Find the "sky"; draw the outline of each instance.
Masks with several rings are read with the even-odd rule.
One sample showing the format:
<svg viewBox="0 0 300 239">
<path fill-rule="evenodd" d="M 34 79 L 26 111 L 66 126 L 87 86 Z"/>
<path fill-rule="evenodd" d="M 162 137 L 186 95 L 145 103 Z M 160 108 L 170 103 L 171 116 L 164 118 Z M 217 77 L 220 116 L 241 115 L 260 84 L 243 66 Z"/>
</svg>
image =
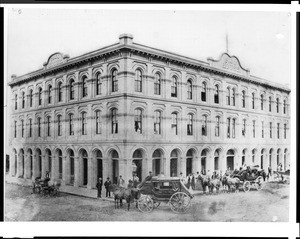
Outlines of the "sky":
<svg viewBox="0 0 300 239">
<path fill-rule="evenodd" d="M 226 33 L 228 37 L 228 54 L 238 57 L 243 67 L 250 70 L 250 74 L 280 84 L 290 84 L 291 73 L 290 66 L 291 29 L 289 12 L 234 12 L 214 11 L 146 10 L 114 10 L 92 9 L 43 9 L 14 8 L 8 10 L 7 55 L 7 74 L 9 78 L 13 74 L 19 76 L 41 68 L 51 54 L 58 52 L 68 54 L 71 58 L 100 48 L 118 42 L 119 35 L 123 33 L 132 33 L 134 42 L 179 54 L 196 59 L 207 61 L 208 56 L 217 59 L 226 51 Z"/>
</svg>

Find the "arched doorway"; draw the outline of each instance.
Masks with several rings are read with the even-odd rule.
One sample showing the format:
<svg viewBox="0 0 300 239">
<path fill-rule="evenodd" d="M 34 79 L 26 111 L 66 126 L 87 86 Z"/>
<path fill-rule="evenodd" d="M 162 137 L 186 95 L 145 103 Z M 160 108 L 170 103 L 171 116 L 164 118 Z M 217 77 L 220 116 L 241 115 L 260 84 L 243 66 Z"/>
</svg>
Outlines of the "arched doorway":
<svg viewBox="0 0 300 239">
<path fill-rule="evenodd" d="M 133 158 L 132 162 L 133 166 L 132 166 L 134 169 L 136 171 L 131 173 L 136 173 L 137 177 L 141 180 L 142 180 L 142 171 L 143 155 L 143 151 L 140 149 L 138 149 L 134 151 L 132 158 Z M 134 165 L 135 163 L 135 167 Z"/>
<path fill-rule="evenodd" d="M 287 149 L 285 149 L 284 152 L 284 159 L 283 163 L 284 171 L 288 170 L 289 169 L 287 159 Z"/>
<path fill-rule="evenodd" d="M 216 149 L 218 150 L 215 150 L 214 157 L 214 169 L 215 171 L 220 169 L 219 165 L 220 153 L 220 149 Z"/>
<path fill-rule="evenodd" d="M 246 149 L 243 149 L 242 154 L 242 164 L 243 166 L 246 162 Z"/>
<path fill-rule="evenodd" d="M 19 177 L 24 178 L 25 167 L 25 163 L 24 150 L 22 149 L 20 149 L 20 153 L 19 153 L 21 168 L 19 175 Z"/>
<path fill-rule="evenodd" d="M 35 167 L 37 171 L 37 173 L 36 177 L 42 177 L 42 154 L 40 149 L 38 149 L 40 148 L 36 149 L 36 158 L 37 156 L 36 160 L 37 158 L 36 163 L 36 167 Z"/>
<path fill-rule="evenodd" d="M 157 175 L 161 173 L 161 167 L 162 157 L 163 155 L 161 150 L 160 149 L 156 149 L 158 150 L 155 150 L 152 156 L 152 167 L 153 175 Z"/>
<path fill-rule="evenodd" d="M 119 173 L 119 155 L 117 151 L 116 150 L 112 150 L 111 152 L 112 166 L 112 182 L 116 184 L 117 184 Z"/>
<path fill-rule="evenodd" d="M 235 155 L 234 150 L 231 149 L 227 151 L 227 169 L 232 170 L 234 170 L 234 157 Z"/>
<path fill-rule="evenodd" d="M 252 165 L 254 165 L 256 161 L 256 157 L 257 151 L 258 150 L 254 149 L 252 151 L 252 160 L 251 161 Z"/>
<path fill-rule="evenodd" d="M 58 178 L 61 179 L 62 179 L 63 169 L 63 160 L 62 151 L 59 149 L 57 149 L 56 152 L 58 160 Z"/>
<path fill-rule="evenodd" d="M 272 159 L 273 149 L 270 149 L 269 152 L 269 166 L 272 167 Z"/>
<path fill-rule="evenodd" d="M 103 159 L 102 153 L 101 151 L 97 149 L 95 152 L 96 164 L 96 174 L 95 174 L 97 178 L 96 179 L 97 182 L 99 179 L 100 178 L 102 178 L 103 181 L 103 163 L 102 159 Z"/>
<path fill-rule="evenodd" d="M 261 169 L 265 169 L 265 157 L 266 151 L 267 150 L 263 149 L 261 151 L 261 156 L 260 165 Z"/>
<path fill-rule="evenodd" d="M 192 173 L 193 173 L 194 169 L 195 171 L 194 166 L 194 160 L 195 150 L 194 149 L 190 149 L 187 151 L 186 158 L 186 175 L 188 175 Z"/>
<path fill-rule="evenodd" d="M 206 174 L 206 164 L 207 154 L 208 150 L 207 149 L 203 149 L 205 150 L 202 150 L 201 155 L 201 172 L 205 172 Z"/>
<path fill-rule="evenodd" d="M 71 149 L 70 149 L 67 151 L 69 163 L 68 165 L 70 166 L 66 169 L 69 171 L 69 175 L 70 175 L 69 179 L 67 179 L 69 184 L 72 185 L 74 185 L 75 175 L 75 164 L 74 151 Z"/>
<path fill-rule="evenodd" d="M 277 164 L 278 166 L 281 162 L 280 153 L 281 155 L 281 151 L 280 147 L 277 151 Z M 283 169 L 283 164 L 282 167 Z"/>
<path fill-rule="evenodd" d="M 177 177 L 178 175 L 178 151 L 179 150 L 175 149 L 173 150 L 172 151 L 170 157 L 170 176 L 173 177 Z"/>
<path fill-rule="evenodd" d="M 29 163 L 29 171 L 28 178 L 32 178 L 33 174 L 33 154 L 31 149 L 28 149 L 27 153 L 28 152 L 29 161 L 28 165 Z"/>
<path fill-rule="evenodd" d="M 46 171 L 48 171 L 50 175 L 51 178 L 52 161 L 52 157 L 50 149 L 46 149 L 45 151 L 46 157 Z"/>
<path fill-rule="evenodd" d="M 88 182 L 88 154 L 86 150 L 85 149 L 81 149 L 79 153 L 79 156 L 81 160 L 80 165 L 81 165 L 80 170 L 81 171 L 80 173 L 82 178 L 81 183 L 82 186 L 87 186 Z"/>
</svg>

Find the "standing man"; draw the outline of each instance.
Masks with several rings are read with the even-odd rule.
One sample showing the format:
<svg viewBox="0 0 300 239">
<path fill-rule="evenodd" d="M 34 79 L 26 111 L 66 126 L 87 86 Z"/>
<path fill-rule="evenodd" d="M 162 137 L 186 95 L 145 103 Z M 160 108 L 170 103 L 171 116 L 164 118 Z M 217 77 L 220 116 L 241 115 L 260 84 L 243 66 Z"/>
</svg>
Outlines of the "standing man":
<svg viewBox="0 0 300 239">
<path fill-rule="evenodd" d="M 195 190 L 195 177 L 194 173 L 192 173 L 191 186 L 192 190 Z"/>
<path fill-rule="evenodd" d="M 120 174 L 119 179 L 117 185 L 120 187 L 125 188 L 125 181 Z"/>
<path fill-rule="evenodd" d="M 100 198 L 101 198 L 101 194 L 103 182 L 102 178 L 99 178 L 99 179 L 96 185 L 98 193 L 97 197 Z"/>
<path fill-rule="evenodd" d="M 109 188 L 111 184 L 111 183 L 109 176 L 104 184 L 106 191 L 106 197 L 110 197 L 110 189 Z"/>
</svg>

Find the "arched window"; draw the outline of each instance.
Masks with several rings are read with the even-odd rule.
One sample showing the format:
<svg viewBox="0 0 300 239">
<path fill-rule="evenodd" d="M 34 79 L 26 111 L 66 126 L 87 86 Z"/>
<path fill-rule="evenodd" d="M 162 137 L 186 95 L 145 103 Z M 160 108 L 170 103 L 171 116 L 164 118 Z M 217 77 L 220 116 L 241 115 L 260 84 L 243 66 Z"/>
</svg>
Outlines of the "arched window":
<svg viewBox="0 0 300 239">
<path fill-rule="evenodd" d="M 242 92 L 242 108 L 245 108 L 246 100 L 246 94 L 244 90 Z"/>
<path fill-rule="evenodd" d="M 192 82 L 193 81 L 189 80 L 187 82 L 187 97 L 188 99 L 192 99 Z"/>
<path fill-rule="evenodd" d="M 70 184 L 73 185 L 74 185 L 74 180 L 75 176 L 74 178 L 75 170 L 75 164 L 74 155 L 74 151 L 70 149 L 69 152 L 70 166 L 69 171 L 70 169 Z"/>
<path fill-rule="evenodd" d="M 24 121 L 22 118 L 21 123 L 21 136 L 23 139 L 24 135 Z"/>
<path fill-rule="evenodd" d="M 52 85 L 49 85 L 48 88 L 48 104 L 51 104 L 52 102 Z"/>
<path fill-rule="evenodd" d="M 201 155 L 201 172 L 204 174 L 206 174 L 206 163 L 207 153 L 207 149 L 203 149 L 205 150 L 202 150 Z"/>
<path fill-rule="evenodd" d="M 280 123 L 277 123 L 277 137 L 279 140 L 280 136 Z"/>
<path fill-rule="evenodd" d="M 135 109 L 134 112 L 134 128 L 135 132 L 140 133 L 141 135 L 142 131 L 142 110 L 140 109 Z"/>
<path fill-rule="evenodd" d="M 112 88 L 112 92 L 117 92 L 118 90 L 118 83 L 117 74 L 117 70 L 115 69 L 114 68 L 111 72 L 111 76 Z"/>
<path fill-rule="evenodd" d="M 286 110 L 287 106 L 286 104 L 286 100 L 284 100 L 283 103 L 283 113 L 286 114 Z"/>
<path fill-rule="evenodd" d="M 99 71 L 96 75 L 96 95 L 100 95 L 101 93 L 101 86 L 102 84 L 101 79 L 101 75 Z"/>
<path fill-rule="evenodd" d="M 25 93 L 23 90 L 22 95 L 22 108 L 25 108 Z"/>
<path fill-rule="evenodd" d="M 272 110 L 272 99 L 273 98 L 269 97 L 269 112 L 273 111 Z"/>
<path fill-rule="evenodd" d="M 219 85 L 215 85 L 214 98 L 214 103 L 219 104 Z"/>
<path fill-rule="evenodd" d="M 29 132 L 28 136 L 31 137 L 32 137 L 32 119 L 29 119 Z"/>
<path fill-rule="evenodd" d="M 69 115 L 69 135 L 74 135 L 74 116 L 71 112 Z"/>
<path fill-rule="evenodd" d="M 96 134 L 101 134 L 101 117 L 100 112 L 101 114 L 100 110 L 96 110 L 95 113 L 95 120 L 96 126 L 95 124 L 96 130 Z"/>
<path fill-rule="evenodd" d="M 82 79 L 82 97 L 86 97 L 88 94 L 87 78 L 87 77 L 88 76 L 83 76 Z"/>
<path fill-rule="evenodd" d="M 201 101 L 207 102 L 206 101 L 206 90 L 207 92 L 206 83 L 204 82 L 202 82 L 202 86 L 201 97 Z"/>
<path fill-rule="evenodd" d="M 63 116 L 59 115 L 57 117 L 57 135 L 60 136 L 62 135 L 62 126 L 61 117 Z"/>
<path fill-rule="evenodd" d="M 270 138 L 272 138 L 272 122 L 269 123 L 270 133 Z"/>
<path fill-rule="evenodd" d="M 264 97 L 262 93 L 261 97 L 260 101 L 261 99 L 261 110 L 265 109 L 264 108 Z"/>
<path fill-rule="evenodd" d="M 235 90 L 233 87 L 232 91 L 231 100 L 232 105 L 235 106 Z"/>
<path fill-rule="evenodd" d="M 59 148 L 57 151 L 58 161 L 58 173 L 59 179 L 62 179 L 63 167 L 63 163 L 62 152 Z"/>
<path fill-rule="evenodd" d="M 161 75 L 158 73 L 155 74 L 154 90 L 154 94 L 156 95 L 160 95 L 161 93 Z"/>
<path fill-rule="evenodd" d="M 279 98 L 277 98 L 276 101 L 276 110 L 278 114 L 279 112 Z"/>
<path fill-rule="evenodd" d="M 18 137 L 17 136 L 17 121 L 14 121 L 14 138 Z"/>
<path fill-rule="evenodd" d="M 18 96 L 19 95 L 15 94 L 15 110 L 17 110 L 18 104 Z"/>
<path fill-rule="evenodd" d="M 171 93 L 171 97 L 177 97 L 177 88 L 178 86 L 177 77 L 175 76 L 172 77 Z"/>
<path fill-rule="evenodd" d="M 192 114 L 188 114 L 187 130 L 187 135 L 193 135 L 193 115 Z"/>
<path fill-rule="evenodd" d="M 215 136 L 218 137 L 220 136 L 220 116 L 216 116 L 215 120 L 216 118 L 215 132 Z"/>
<path fill-rule="evenodd" d="M 174 134 L 177 135 L 178 133 L 178 116 L 176 112 L 173 112 L 172 115 L 172 122 L 171 127 Z"/>
<path fill-rule="evenodd" d="M 204 115 L 202 117 L 202 134 L 203 136 L 207 136 L 207 117 L 208 116 Z"/>
<path fill-rule="evenodd" d="M 62 82 L 59 82 L 58 85 L 58 90 L 57 88 L 58 96 L 58 102 L 61 102 L 62 100 L 63 95 L 62 88 Z"/>
<path fill-rule="evenodd" d="M 246 119 L 243 119 L 242 126 L 242 135 L 245 136 L 246 134 Z"/>
<path fill-rule="evenodd" d="M 51 136 L 51 116 L 47 116 L 47 136 Z"/>
<path fill-rule="evenodd" d="M 117 109 L 115 108 L 114 107 L 111 111 L 111 116 L 112 130 L 112 134 L 117 134 L 118 132 L 118 124 L 117 113 Z"/>
<path fill-rule="evenodd" d="M 136 70 L 135 79 L 135 91 L 138 92 L 142 92 L 142 74 L 141 70 L 137 69 L 139 70 Z"/>
<path fill-rule="evenodd" d="M 253 91 L 252 96 L 252 109 L 255 109 L 255 94 Z"/>
<path fill-rule="evenodd" d="M 230 88 L 229 87 L 227 88 L 226 101 L 227 105 L 230 105 Z"/>
<path fill-rule="evenodd" d="M 280 152 L 281 152 L 279 148 L 277 151 L 277 165 L 279 165 L 280 161 Z"/>
<path fill-rule="evenodd" d="M 32 107 L 33 103 L 33 91 L 31 88 L 29 91 L 29 106 Z"/>
<path fill-rule="evenodd" d="M 38 116 L 37 121 L 38 133 L 38 137 L 41 137 L 41 118 L 39 117 Z"/>
<path fill-rule="evenodd" d="M 235 131 L 236 119 L 233 118 L 232 121 L 232 138 L 235 138 Z"/>
<path fill-rule="evenodd" d="M 82 124 L 81 129 L 82 135 L 86 135 L 87 133 L 87 116 L 86 118 L 87 113 L 86 112 L 82 112 L 81 115 L 81 126 Z"/>
<path fill-rule="evenodd" d="M 255 161 L 255 157 L 256 151 L 254 148 L 252 151 L 252 163 L 256 162 Z"/>
<path fill-rule="evenodd" d="M 41 86 L 38 90 L 38 105 L 42 105 L 42 89 Z"/>
<path fill-rule="evenodd" d="M 69 83 L 69 99 L 72 100 L 75 98 L 75 82 L 72 78 Z"/>
<path fill-rule="evenodd" d="M 286 139 L 287 128 L 287 124 L 285 122 L 284 127 L 284 139 Z"/>
<path fill-rule="evenodd" d="M 154 114 L 154 134 L 161 134 L 161 112 L 159 111 L 155 111 Z"/>
<path fill-rule="evenodd" d="M 231 119 L 229 118 L 227 118 L 227 138 L 230 138 L 230 131 L 231 133 L 230 129 L 230 125 Z"/>
</svg>

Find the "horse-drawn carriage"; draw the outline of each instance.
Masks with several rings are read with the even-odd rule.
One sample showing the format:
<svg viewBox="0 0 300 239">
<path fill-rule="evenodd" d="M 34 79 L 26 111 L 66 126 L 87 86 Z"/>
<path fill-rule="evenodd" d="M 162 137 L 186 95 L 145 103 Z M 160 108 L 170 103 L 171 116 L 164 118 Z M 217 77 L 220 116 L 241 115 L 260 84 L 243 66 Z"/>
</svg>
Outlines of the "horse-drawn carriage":
<svg viewBox="0 0 300 239">
<path fill-rule="evenodd" d="M 49 195 L 50 196 L 58 196 L 59 194 L 59 189 L 60 185 L 61 185 L 59 181 L 54 181 L 52 185 L 49 185 L 50 178 L 41 179 L 40 177 L 37 177 L 32 183 L 32 185 L 33 193 L 37 193 L 42 195 L 43 196 Z"/>
<path fill-rule="evenodd" d="M 151 212 L 155 208 L 159 206 L 161 202 L 167 202 L 173 212 L 178 213 L 184 213 L 190 208 L 191 204 L 191 200 L 193 196 L 188 190 L 183 183 L 178 177 L 153 177 L 148 181 L 144 182 L 142 185 L 138 185 L 137 189 L 139 190 L 140 194 L 138 201 L 138 207 L 140 211 L 145 212 Z"/>
</svg>

